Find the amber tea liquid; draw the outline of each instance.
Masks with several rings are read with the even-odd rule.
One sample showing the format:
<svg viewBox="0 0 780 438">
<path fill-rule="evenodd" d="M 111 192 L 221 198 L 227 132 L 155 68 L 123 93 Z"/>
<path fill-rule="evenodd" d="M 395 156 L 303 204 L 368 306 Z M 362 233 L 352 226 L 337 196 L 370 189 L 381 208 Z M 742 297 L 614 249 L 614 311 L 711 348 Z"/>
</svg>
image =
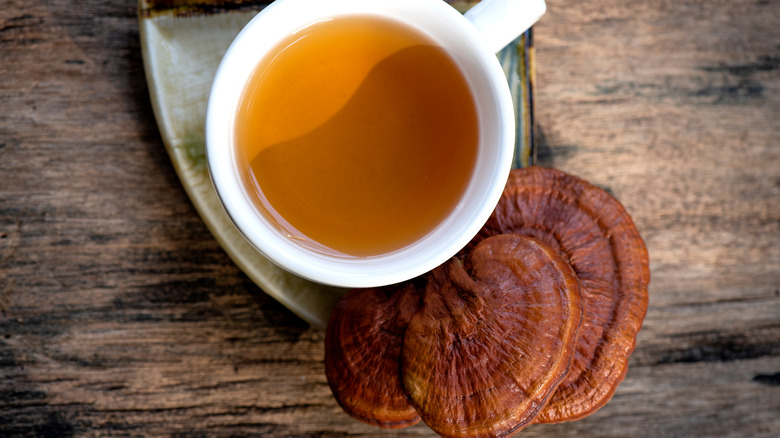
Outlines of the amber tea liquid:
<svg viewBox="0 0 780 438">
<path fill-rule="evenodd" d="M 351 15 L 318 22 L 290 35 L 272 54 L 260 62 L 246 86 L 236 117 L 235 140 L 242 179 L 259 211 L 286 234 L 311 248 L 353 256 L 379 255 L 402 248 L 433 230 L 457 205 L 471 177 L 476 160 L 479 130 L 475 103 L 466 80 L 448 53 L 416 30 L 388 19 Z"/>
</svg>

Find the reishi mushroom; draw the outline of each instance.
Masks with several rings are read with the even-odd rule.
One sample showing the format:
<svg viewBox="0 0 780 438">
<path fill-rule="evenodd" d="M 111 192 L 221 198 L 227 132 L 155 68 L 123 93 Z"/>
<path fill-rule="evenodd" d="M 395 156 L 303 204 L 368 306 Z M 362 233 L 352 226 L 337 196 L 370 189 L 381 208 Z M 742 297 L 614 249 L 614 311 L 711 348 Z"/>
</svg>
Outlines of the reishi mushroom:
<svg viewBox="0 0 780 438">
<path fill-rule="evenodd" d="M 493 214 L 473 241 L 472 245 L 489 236 L 507 233 L 515 233 L 535 237 L 557 249 L 572 266 L 582 284 L 583 304 L 583 319 L 571 369 L 536 421 L 542 423 L 554 423 L 579 419 L 591 414 L 608 402 L 627 371 L 628 359 L 635 347 L 636 336 L 641 327 L 648 306 L 649 262 L 646 247 L 630 216 L 620 202 L 605 191 L 579 178 L 558 170 L 534 166 L 512 171 L 504 192 Z"/>
<path fill-rule="evenodd" d="M 410 281 L 386 287 L 351 290 L 338 302 L 330 318 L 325 335 L 325 370 L 327 380 L 338 403 L 351 416 L 364 422 L 385 428 L 401 428 L 418 423 L 420 419 L 402 386 L 400 374 L 400 356 L 404 332 L 411 318 L 418 309 L 422 294 L 415 282 Z"/>
<path fill-rule="evenodd" d="M 567 372 L 582 313 L 580 286 L 573 269 L 557 252 L 537 239 L 507 234 L 484 239 L 464 259 L 454 258 L 421 278 L 389 287 L 351 290 L 340 300 L 330 319 L 326 333 L 325 365 L 328 382 L 337 401 L 349 415 L 364 422 L 386 428 L 406 427 L 422 419 L 441 436 L 494 436 L 511 434 L 530 424 Z"/>
<path fill-rule="evenodd" d="M 470 252 L 465 261 L 455 258 L 432 271 L 428 278 L 422 306 L 412 318 L 404 336 L 401 373 L 404 385 L 414 405 L 425 423 L 443 437 L 505 436 L 519 430 L 531 422 L 568 370 L 582 310 L 579 283 L 570 266 L 550 247 L 534 239 L 516 235 L 505 234 L 483 240 Z"/>
<path fill-rule="evenodd" d="M 588 415 L 608 402 L 623 377 L 647 308 L 649 275 L 647 250 L 632 221 L 620 203 L 604 191 L 580 179 L 557 170 L 533 167 L 512 171 L 506 189 L 493 215 L 477 236 L 457 256 L 427 274 L 407 282 L 381 288 L 350 290 L 333 311 L 326 333 L 325 367 L 327 379 L 337 401 L 354 418 L 382 427 L 398 429 L 422 420 L 441 436 L 509 436 L 531 423 L 571 421 Z"/>
</svg>

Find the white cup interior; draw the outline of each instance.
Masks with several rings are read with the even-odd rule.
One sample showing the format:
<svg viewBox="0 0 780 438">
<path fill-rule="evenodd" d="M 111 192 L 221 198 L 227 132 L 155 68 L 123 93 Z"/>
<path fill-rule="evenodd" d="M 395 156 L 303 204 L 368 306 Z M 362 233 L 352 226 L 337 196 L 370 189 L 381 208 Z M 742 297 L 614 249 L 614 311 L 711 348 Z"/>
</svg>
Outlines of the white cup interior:
<svg viewBox="0 0 780 438">
<path fill-rule="evenodd" d="M 277 0 L 255 17 L 238 35 L 222 60 L 214 80 L 208 104 L 206 124 L 206 146 L 209 169 L 217 192 L 227 212 L 239 230 L 260 252 L 285 270 L 320 283 L 346 287 L 368 287 L 392 284 L 418 276 L 438 266 L 463 248 L 485 223 L 497 203 L 508 177 L 514 149 L 514 109 L 505 76 L 496 58 L 485 46 L 475 30 L 462 15 L 441 0 L 401 0 L 385 1 L 363 0 Z M 366 257 L 341 256 L 307 248 L 286 237 L 258 211 L 244 187 L 238 170 L 234 134 L 235 115 L 247 80 L 262 58 L 290 33 L 321 19 L 339 15 L 374 15 L 397 20 L 421 31 L 447 49 L 464 74 L 472 90 L 477 108 L 480 143 L 473 175 L 459 203 L 446 219 L 428 234 L 413 244 L 390 253 Z"/>
</svg>

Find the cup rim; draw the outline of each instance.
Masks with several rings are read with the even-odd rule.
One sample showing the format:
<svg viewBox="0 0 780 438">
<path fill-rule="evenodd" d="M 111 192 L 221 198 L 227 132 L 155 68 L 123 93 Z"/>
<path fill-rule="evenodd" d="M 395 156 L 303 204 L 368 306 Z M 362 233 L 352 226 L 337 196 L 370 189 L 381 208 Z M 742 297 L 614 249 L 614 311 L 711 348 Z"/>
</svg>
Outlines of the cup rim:
<svg viewBox="0 0 780 438">
<path fill-rule="evenodd" d="M 207 164 L 213 184 L 225 210 L 238 231 L 261 253 L 276 265 L 298 276 L 324 284 L 345 287 L 373 287 L 396 283 L 424 274 L 458 253 L 476 235 L 492 213 L 503 191 L 511 166 L 514 151 L 515 131 L 514 107 L 504 73 L 496 57 L 484 46 L 477 32 L 461 14 L 441 0 L 394 0 L 390 2 L 366 0 L 277 0 L 262 11 L 245 26 L 230 46 L 218 68 L 212 86 L 206 113 L 206 150 Z M 249 75 L 263 57 L 284 36 L 308 23 L 316 21 L 315 17 L 377 13 L 384 16 L 406 14 L 417 17 L 433 14 L 454 27 L 450 32 L 471 46 L 460 51 L 468 50 L 469 56 L 480 63 L 480 72 L 486 79 L 485 83 L 494 98 L 488 99 L 496 105 L 496 137 L 499 144 L 495 152 L 495 162 L 477 162 L 474 170 L 490 180 L 480 184 L 485 190 L 470 197 L 478 200 L 477 205 L 465 205 L 465 193 L 456 207 L 439 226 L 413 244 L 389 253 L 364 257 L 343 256 L 318 252 L 294 243 L 284 236 L 258 212 L 243 186 L 236 164 L 234 141 L 234 114 Z M 293 17 L 282 27 L 279 22 L 289 16 Z M 487 99 L 478 95 L 470 84 L 476 100 Z M 248 56 L 250 49 L 260 54 Z M 475 184 L 473 176 L 468 190 Z M 480 130 L 484 129 L 480 119 Z"/>
</svg>

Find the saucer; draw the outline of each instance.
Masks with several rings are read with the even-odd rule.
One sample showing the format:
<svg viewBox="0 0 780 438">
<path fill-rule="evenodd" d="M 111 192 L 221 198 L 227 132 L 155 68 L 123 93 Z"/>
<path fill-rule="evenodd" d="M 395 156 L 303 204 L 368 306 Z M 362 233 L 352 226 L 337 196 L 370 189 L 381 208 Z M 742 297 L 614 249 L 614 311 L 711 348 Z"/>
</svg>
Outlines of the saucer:
<svg viewBox="0 0 780 438">
<path fill-rule="evenodd" d="M 138 16 L 143 60 L 154 113 L 164 144 L 183 187 L 208 228 L 230 257 L 248 277 L 264 291 L 314 327 L 326 327 L 332 308 L 346 290 L 312 282 L 293 275 L 276 266 L 256 250 L 234 226 L 220 203 L 210 178 L 206 164 L 204 129 L 206 107 L 212 80 L 224 53 L 243 26 L 270 2 L 251 0 L 139 0 Z M 507 78 L 515 106 L 517 125 L 514 167 L 526 167 L 533 161 L 532 125 L 534 66 L 532 38 L 530 30 L 497 54 Z M 477 2 L 450 2 L 459 12 L 464 12 Z"/>
</svg>

